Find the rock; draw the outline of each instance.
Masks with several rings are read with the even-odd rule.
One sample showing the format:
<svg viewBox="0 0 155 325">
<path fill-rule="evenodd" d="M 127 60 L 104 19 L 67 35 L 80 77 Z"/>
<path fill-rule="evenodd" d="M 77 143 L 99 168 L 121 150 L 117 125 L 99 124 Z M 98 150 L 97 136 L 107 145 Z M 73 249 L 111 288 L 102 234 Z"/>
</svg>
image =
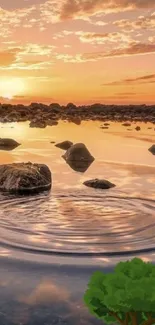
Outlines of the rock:
<svg viewBox="0 0 155 325">
<path fill-rule="evenodd" d="M 109 126 L 110 124 L 111 123 L 106 123 L 108 122 L 104 123 L 105 126 Z"/>
<path fill-rule="evenodd" d="M 56 142 L 54 141 L 49 142 L 52 144 L 53 144 Z"/>
<path fill-rule="evenodd" d="M 52 181 L 51 178 L 51 173 L 49 169 L 46 165 L 42 164 L 33 164 L 30 162 L 26 163 L 17 163 L 2 165 L 0 165 L 0 189 L 1 191 L 5 191 L 13 193 L 25 194 L 29 194 L 38 193 L 46 190 L 50 190 Z"/>
<path fill-rule="evenodd" d="M 116 185 L 106 180 L 93 179 L 91 180 L 85 181 L 83 184 L 88 187 L 91 187 L 99 189 L 108 189 L 116 186 Z"/>
<path fill-rule="evenodd" d="M 71 117 L 69 121 L 77 125 L 80 125 L 81 123 L 81 119 L 78 117 Z"/>
<path fill-rule="evenodd" d="M 78 143 L 76 144 L 71 146 L 62 157 L 66 160 L 67 163 L 74 161 L 91 162 L 95 161 L 94 160 L 94 158 L 90 153 L 86 147 L 83 143 Z"/>
<path fill-rule="evenodd" d="M 151 146 L 148 150 L 154 155 L 155 155 L 155 144 Z"/>
<path fill-rule="evenodd" d="M 46 123 L 48 126 L 54 126 L 58 125 L 58 121 L 54 120 L 47 120 Z"/>
<path fill-rule="evenodd" d="M 57 147 L 64 150 L 67 150 L 74 144 L 70 141 L 66 141 L 59 143 L 55 145 Z"/>
<path fill-rule="evenodd" d="M 46 128 L 47 125 L 45 121 L 31 121 L 29 125 L 29 127 L 34 128 Z"/>
<path fill-rule="evenodd" d="M 102 126 L 99 128 L 104 129 L 109 129 L 109 127 L 107 126 Z"/>
<path fill-rule="evenodd" d="M 77 109 L 76 105 L 72 103 L 68 103 L 66 106 L 66 109 L 72 110 L 76 110 Z"/>
<path fill-rule="evenodd" d="M 135 129 L 136 131 L 140 131 L 141 129 L 138 125 Z"/>
<path fill-rule="evenodd" d="M 131 126 L 131 123 L 125 122 L 127 123 L 123 123 L 122 126 L 129 127 L 127 126 Z"/>
<path fill-rule="evenodd" d="M 12 150 L 19 146 L 20 144 L 14 140 L 13 139 L 5 138 L 0 138 L 0 150 Z"/>
</svg>

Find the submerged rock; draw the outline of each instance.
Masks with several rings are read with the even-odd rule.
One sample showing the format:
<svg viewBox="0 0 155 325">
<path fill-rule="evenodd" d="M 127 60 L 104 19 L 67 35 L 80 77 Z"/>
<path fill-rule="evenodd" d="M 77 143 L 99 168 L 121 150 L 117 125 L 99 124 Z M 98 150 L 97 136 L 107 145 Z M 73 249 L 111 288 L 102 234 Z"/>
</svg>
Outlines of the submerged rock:
<svg viewBox="0 0 155 325">
<path fill-rule="evenodd" d="M 55 146 L 59 148 L 65 150 L 67 150 L 74 144 L 70 141 L 64 141 L 62 142 L 55 145 Z"/>
<path fill-rule="evenodd" d="M 91 180 L 85 181 L 83 184 L 88 187 L 90 187 L 100 189 L 108 189 L 116 186 L 116 185 L 112 183 L 107 180 L 93 179 Z"/>
<path fill-rule="evenodd" d="M 49 169 L 46 165 L 42 164 L 33 164 L 30 162 L 26 163 L 17 163 L 2 165 L 0 165 L 0 190 L 13 193 L 28 194 L 38 193 L 43 191 L 48 190 L 51 188 L 52 179 L 50 170 Z"/>
<path fill-rule="evenodd" d="M 6 138 L 0 138 L 0 150 L 12 150 L 19 146 L 20 144 L 16 141 L 12 139 Z"/>
<path fill-rule="evenodd" d="M 155 144 L 151 146 L 148 150 L 154 155 L 155 155 Z"/>
<path fill-rule="evenodd" d="M 68 162 L 73 161 L 81 161 L 86 162 L 84 161 L 93 162 L 94 160 L 94 158 L 90 153 L 86 147 L 83 143 L 78 143 L 76 144 L 71 146 L 62 157 Z"/>
</svg>

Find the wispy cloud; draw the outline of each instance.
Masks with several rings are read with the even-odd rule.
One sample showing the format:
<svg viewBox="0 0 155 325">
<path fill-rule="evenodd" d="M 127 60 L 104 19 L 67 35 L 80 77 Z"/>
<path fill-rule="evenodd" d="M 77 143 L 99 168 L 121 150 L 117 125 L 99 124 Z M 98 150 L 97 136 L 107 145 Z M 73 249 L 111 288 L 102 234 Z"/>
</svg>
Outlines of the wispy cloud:
<svg viewBox="0 0 155 325">
<path fill-rule="evenodd" d="M 146 75 L 139 77 L 132 78 L 112 82 L 108 83 L 101 84 L 104 86 L 109 86 L 113 85 L 111 86 L 117 85 L 115 86 L 120 85 L 127 85 L 127 84 L 129 85 L 134 84 L 138 82 L 138 84 L 145 83 L 150 83 L 155 82 L 155 74 L 150 74 L 152 75 Z"/>
<path fill-rule="evenodd" d="M 113 24 L 123 29 L 124 30 L 132 31 L 139 30 L 154 30 L 155 28 L 155 15 L 153 14 L 149 15 L 151 16 L 141 16 L 139 17 L 135 20 L 134 21 L 127 19 L 118 20 L 113 22 Z"/>
</svg>

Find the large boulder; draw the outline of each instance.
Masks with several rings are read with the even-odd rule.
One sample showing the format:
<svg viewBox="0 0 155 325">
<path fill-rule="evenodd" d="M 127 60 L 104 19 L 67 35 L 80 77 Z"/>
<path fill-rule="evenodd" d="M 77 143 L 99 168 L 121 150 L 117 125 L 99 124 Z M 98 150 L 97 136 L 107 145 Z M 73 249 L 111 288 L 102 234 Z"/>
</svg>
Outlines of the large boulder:
<svg viewBox="0 0 155 325">
<path fill-rule="evenodd" d="M 46 190 L 50 190 L 52 181 L 51 173 L 49 169 L 46 165 L 42 164 L 33 164 L 30 162 L 26 163 L 17 163 L 2 165 L 0 165 L 0 190 L 3 191 L 14 193 L 25 194 L 29 194 L 38 193 Z"/>
<path fill-rule="evenodd" d="M 88 187 L 90 187 L 98 189 L 108 189 L 116 186 L 116 185 L 112 183 L 107 180 L 96 179 L 92 179 L 92 180 L 85 181 L 83 184 Z"/>
<path fill-rule="evenodd" d="M 16 141 L 12 139 L 8 138 L 0 138 L 0 150 L 12 150 L 19 146 L 20 144 Z"/>
<path fill-rule="evenodd" d="M 59 148 L 64 150 L 68 150 L 73 144 L 72 142 L 67 140 L 68 141 L 64 141 L 60 143 L 57 143 L 55 146 Z"/>
<path fill-rule="evenodd" d="M 67 161 L 65 162 L 75 161 L 92 162 L 93 162 L 95 158 L 92 156 L 86 147 L 83 143 L 78 143 L 76 144 L 71 146 L 62 157 Z"/>
<path fill-rule="evenodd" d="M 148 150 L 154 155 L 155 155 L 155 144 L 151 146 Z"/>
</svg>

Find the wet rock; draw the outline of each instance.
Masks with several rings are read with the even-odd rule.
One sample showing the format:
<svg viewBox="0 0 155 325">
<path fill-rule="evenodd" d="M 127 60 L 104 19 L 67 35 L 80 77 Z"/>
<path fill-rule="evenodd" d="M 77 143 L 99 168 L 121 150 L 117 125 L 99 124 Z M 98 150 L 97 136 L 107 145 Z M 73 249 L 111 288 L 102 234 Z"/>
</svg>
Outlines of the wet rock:
<svg viewBox="0 0 155 325">
<path fill-rule="evenodd" d="M 26 163 L 17 163 L 2 165 L 0 165 L 0 190 L 3 191 L 14 193 L 25 194 L 33 194 L 48 190 L 51 188 L 51 173 L 49 169 L 46 165 L 42 164 L 33 164 L 30 162 Z"/>
<path fill-rule="evenodd" d="M 123 123 L 122 126 L 128 127 L 131 126 L 131 123 L 125 122 L 127 123 Z"/>
<path fill-rule="evenodd" d="M 72 103 L 68 103 L 66 106 L 66 109 L 72 110 L 76 110 L 77 109 L 76 105 Z"/>
<path fill-rule="evenodd" d="M 58 121 L 54 120 L 47 120 L 46 123 L 48 126 L 54 126 L 58 125 Z"/>
<path fill-rule="evenodd" d="M 47 125 L 45 121 L 31 121 L 29 125 L 30 128 L 46 128 Z"/>
<path fill-rule="evenodd" d="M 93 162 L 95 158 L 92 156 L 86 147 L 83 143 L 78 143 L 76 144 L 71 146 L 62 157 L 63 157 L 68 163 L 74 161 L 89 162 Z"/>
<path fill-rule="evenodd" d="M 136 131 L 140 131 L 141 129 L 138 125 L 135 129 Z"/>
<path fill-rule="evenodd" d="M 71 117 L 69 121 L 77 125 L 80 125 L 81 123 L 81 119 L 78 117 L 72 117 L 72 119 Z"/>
<path fill-rule="evenodd" d="M 151 146 L 148 150 L 154 155 L 155 155 L 155 144 Z"/>
<path fill-rule="evenodd" d="M 88 187 L 90 187 L 98 189 L 109 189 L 116 186 L 116 185 L 112 183 L 107 180 L 93 179 L 91 180 L 85 181 L 83 184 Z"/>
<path fill-rule="evenodd" d="M 55 146 L 59 148 L 65 150 L 67 150 L 74 144 L 70 141 L 64 141 L 62 142 L 55 145 Z"/>
<path fill-rule="evenodd" d="M 16 141 L 12 139 L 6 138 L 0 138 L 0 150 L 12 150 L 19 146 L 20 144 Z"/>
</svg>

